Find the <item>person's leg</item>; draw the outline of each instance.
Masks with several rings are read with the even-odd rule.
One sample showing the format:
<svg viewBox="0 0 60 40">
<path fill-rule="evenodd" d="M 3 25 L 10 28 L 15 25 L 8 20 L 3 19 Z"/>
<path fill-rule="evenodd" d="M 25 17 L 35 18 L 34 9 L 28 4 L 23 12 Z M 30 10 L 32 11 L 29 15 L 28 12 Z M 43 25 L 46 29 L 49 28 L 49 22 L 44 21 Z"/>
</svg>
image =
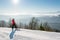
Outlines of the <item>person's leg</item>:
<svg viewBox="0 0 60 40">
<path fill-rule="evenodd" d="M 15 29 L 17 29 L 16 23 L 15 25 Z"/>
<path fill-rule="evenodd" d="M 12 25 L 12 32 L 14 28 L 14 25 Z"/>
</svg>

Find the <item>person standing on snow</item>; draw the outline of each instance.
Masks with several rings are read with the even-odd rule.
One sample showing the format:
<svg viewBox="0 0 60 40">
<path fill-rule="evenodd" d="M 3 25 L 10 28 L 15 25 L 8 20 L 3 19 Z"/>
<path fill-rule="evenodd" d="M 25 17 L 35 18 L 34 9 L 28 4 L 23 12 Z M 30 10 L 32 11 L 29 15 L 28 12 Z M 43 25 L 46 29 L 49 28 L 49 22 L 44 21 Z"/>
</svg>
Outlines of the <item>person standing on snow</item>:
<svg viewBox="0 0 60 40">
<path fill-rule="evenodd" d="M 11 40 L 13 40 L 14 34 L 16 32 L 17 28 L 14 18 L 13 20 L 12 18 L 11 22 L 11 26 L 12 30 L 9 36 Z M 15 29 L 15 30 L 12 29 L 16 28 Z"/>
<path fill-rule="evenodd" d="M 14 27 L 16 30 L 17 28 L 17 27 L 14 19 L 12 19 L 12 31 Z"/>
</svg>

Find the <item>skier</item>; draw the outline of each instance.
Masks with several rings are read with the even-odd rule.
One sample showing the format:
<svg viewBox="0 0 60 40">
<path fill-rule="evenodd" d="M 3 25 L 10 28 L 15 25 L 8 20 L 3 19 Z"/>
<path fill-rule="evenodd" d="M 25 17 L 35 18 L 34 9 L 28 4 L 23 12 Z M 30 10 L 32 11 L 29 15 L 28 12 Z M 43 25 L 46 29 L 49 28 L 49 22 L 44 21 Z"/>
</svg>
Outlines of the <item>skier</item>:
<svg viewBox="0 0 60 40">
<path fill-rule="evenodd" d="M 12 30 L 9 36 L 11 40 L 13 40 L 14 34 L 16 32 L 17 28 L 14 18 L 13 20 L 12 18 L 11 22 L 11 26 Z M 15 30 L 12 29 L 16 28 L 15 29 Z"/>
<path fill-rule="evenodd" d="M 14 28 L 17 29 L 17 27 L 14 19 L 12 19 L 12 31 Z"/>
</svg>

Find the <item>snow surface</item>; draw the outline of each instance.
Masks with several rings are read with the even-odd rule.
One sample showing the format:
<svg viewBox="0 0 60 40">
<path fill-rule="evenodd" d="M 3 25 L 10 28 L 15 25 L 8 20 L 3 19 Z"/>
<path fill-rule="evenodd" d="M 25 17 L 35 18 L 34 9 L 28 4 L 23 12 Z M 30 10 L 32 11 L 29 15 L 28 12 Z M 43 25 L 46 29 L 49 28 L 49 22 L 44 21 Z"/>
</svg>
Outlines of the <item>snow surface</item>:
<svg viewBox="0 0 60 40">
<path fill-rule="evenodd" d="M 15 32 L 12 40 L 60 40 L 60 33 L 53 32 L 49 32 L 36 30 L 32 30 L 24 29 L 20 29 L 20 31 L 17 31 Z M 10 29 L 12 28 L 0 28 L 0 40 L 11 40 L 9 36 L 12 30 Z"/>
</svg>

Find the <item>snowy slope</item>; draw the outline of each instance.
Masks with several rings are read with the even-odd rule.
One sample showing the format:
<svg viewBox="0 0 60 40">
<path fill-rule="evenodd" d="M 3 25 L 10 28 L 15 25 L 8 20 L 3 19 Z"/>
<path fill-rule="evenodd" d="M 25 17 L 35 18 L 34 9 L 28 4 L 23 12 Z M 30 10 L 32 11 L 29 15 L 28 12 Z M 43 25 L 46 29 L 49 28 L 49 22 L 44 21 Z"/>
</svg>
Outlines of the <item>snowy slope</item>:
<svg viewBox="0 0 60 40">
<path fill-rule="evenodd" d="M 52 32 L 41 31 L 35 30 L 22 29 L 19 30 L 21 31 L 16 31 L 14 34 L 13 40 L 60 40 L 60 33 Z M 9 36 L 11 32 L 11 28 L 0 28 L 0 40 L 10 40 L 10 37 Z"/>
</svg>

